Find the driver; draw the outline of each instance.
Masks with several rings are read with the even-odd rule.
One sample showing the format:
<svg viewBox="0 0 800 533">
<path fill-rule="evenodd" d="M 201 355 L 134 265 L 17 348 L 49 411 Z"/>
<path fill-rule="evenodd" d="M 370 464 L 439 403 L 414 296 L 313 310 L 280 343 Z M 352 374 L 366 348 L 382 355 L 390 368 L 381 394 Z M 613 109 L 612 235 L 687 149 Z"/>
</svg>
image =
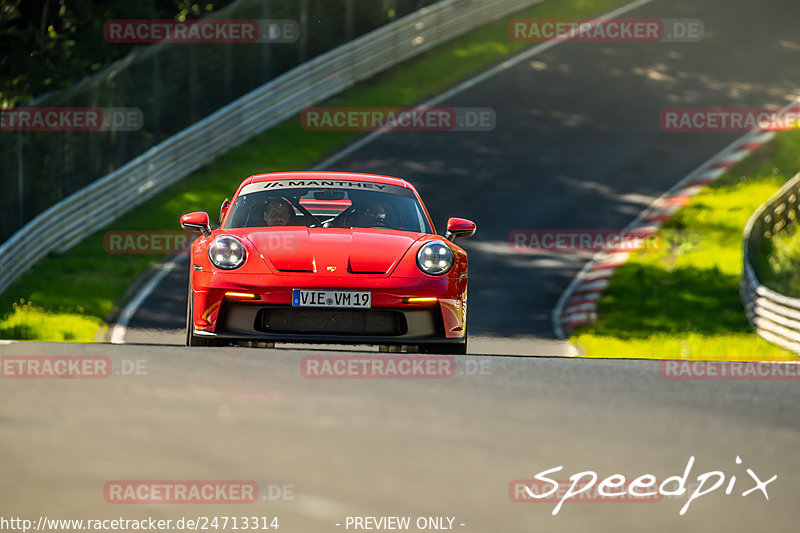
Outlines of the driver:
<svg viewBox="0 0 800 533">
<path fill-rule="evenodd" d="M 294 218 L 294 211 L 291 205 L 286 200 L 280 199 L 272 199 L 267 201 L 264 210 L 263 219 L 267 226 L 290 226 Z"/>
<path fill-rule="evenodd" d="M 358 219 L 358 226 L 365 227 L 383 227 L 389 225 L 389 212 L 387 207 L 382 201 L 373 201 L 366 204 L 360 211 Z"/>
</svg>

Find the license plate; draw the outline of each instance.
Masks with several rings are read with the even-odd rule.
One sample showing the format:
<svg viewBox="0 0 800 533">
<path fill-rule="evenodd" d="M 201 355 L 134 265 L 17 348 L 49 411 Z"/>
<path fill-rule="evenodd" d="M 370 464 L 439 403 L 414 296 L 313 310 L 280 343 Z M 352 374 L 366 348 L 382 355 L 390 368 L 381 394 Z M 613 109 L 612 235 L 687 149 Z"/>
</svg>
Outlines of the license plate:
<svg viewBox="0 0 800 533">
<path fill-rule="evenodd" d="M 292 300 L 292 305 L 296 307 L 328 307 L 351 308 L 371 308 L 371 293 L 368 291 L 352 291 L 318 290 L 293 289 Z"/>
</svg>

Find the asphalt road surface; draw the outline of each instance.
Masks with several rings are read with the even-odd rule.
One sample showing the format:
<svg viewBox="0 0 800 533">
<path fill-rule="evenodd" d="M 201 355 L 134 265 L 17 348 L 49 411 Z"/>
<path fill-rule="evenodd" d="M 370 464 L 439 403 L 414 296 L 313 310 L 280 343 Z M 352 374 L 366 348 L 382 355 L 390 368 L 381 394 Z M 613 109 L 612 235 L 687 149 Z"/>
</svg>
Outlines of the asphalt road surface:
<svg viewBox="0 0 800 533">
<path fill-rule="evenodd" d="M 439 379 L 309 379 L 303 376 L 303 357 L 354 355 L 350 352 L 232 348 L 214 349 L 143 345 L 20 344 L 0 346 L 1 357 L 48 354 L 109 357 L 111 370 L 108 379 L 2 379 L 0 383 L 0 453 L 3 463 L 0 491 L 4 516 L 88 519 L 199 516 L 279 516 L 281 532 L 344 532 L 347 516 L 455 516 L 454 529 L 467 532 L 698 531 L 796 531 L 800 485 L 800 441 L 796 410 L 800 397 L 796 381 L 692 381 L 663 379 L 658 362 L 483 356 L 456 357 L 455 370 Z M 688 498 L 671 497 L 648 503 L 566 503 L 554 517 L 555 503 L 513 503 L 509 497 L 509 483 L 563 465 L 559 480 L 583 471 L 595 471 L 601 479 L 619 473 L 629 480 L 648 473 L 660 480 L 683 475 L 690 457 L 696 457 L 686 485 L 692 493 L 699 475 L 718 470 L 726 477 L 721 489 L 693 501 L 683 516 L 679 514 Z M 105 483 L 129 480 L 249 480 L 259 484 L 259 500 L 249 504 L 106 504 Z M 760 492 L 740 495 L 754 486 L 748 468 L 763 481 L 779 476 L 767 486 L 768 502 Z M 736 479 L 731 495 L 723 494 L 733 475 Z M 269 486 L 280 487 L 269 500 Z"/>
</svg>

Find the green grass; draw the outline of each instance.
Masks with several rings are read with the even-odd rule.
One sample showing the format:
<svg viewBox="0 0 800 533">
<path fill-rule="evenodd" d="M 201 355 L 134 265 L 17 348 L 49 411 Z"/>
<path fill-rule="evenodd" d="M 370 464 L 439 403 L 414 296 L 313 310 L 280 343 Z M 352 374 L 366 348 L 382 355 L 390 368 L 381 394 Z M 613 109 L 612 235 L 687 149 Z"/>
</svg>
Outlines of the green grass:
<svg viewBox="0 0 800 533">
<path fill-rule="evenodd" d="M 0 337 L 47 340 L 70 339 L 92 340 L 94 335 L 86 335 L 90 323 L 102 326 L 120 302 L 126 290 L 148 268 L 162 257 L 153 255 L 114 255 L 106 253 L 103 247 L 103 233 L 107 230 L 177 230 L 179 216 L 188 211 L 204 210 L 215 216 L 223 199 L 233 193 L 243 178 L 254 173 L 304 169 L 354 139 L 359 134 L 352 132 L 309 132 L 302 129 L 298 117 L 294 117 L 232 150 L 123 216 L 109 227 L 87 238 L 69 251 L 59 255 L 52 254 L 36 265 L 1 296 L 0 304 Z M 595 15 L 626 2 L 622 0 L 552 0 L 484 26 L 395 67 L 319 104 L 323 106 L 366 107 L 399 107 L 412 105 L 444 90 L 472 74 L 532 44 L 512 41 L 508 35 L 508 22 L 514 18 L 580 18 Z M 18 301 L 30 305 L 14 307 Z"/>
<path fill-rule="evenodd" d="M 579 344 L 589 357 L 614 358 L 718 360 L 733 361 L 788 361 L 797 359 L 791 353 L 783 351 L 752 333 L 713 335 L 695 333 L 673 334 L 655 333 L 644 339 L 622 339 L 617 337 L 592 334 L 581 334 L 572 339 L 574 343 Z"/>
<path fill-rule="evenodd" d="M 0 324 L 0 338 L 28 340 L 94 342 L 99 329 L 101 334 L 105 327 L 100 318 L 83 315 L 80 307 L 71 313 L 58 313 L 48 312 L 41 308 L 34 307 L 29 303 L 15 303 L 12 307 L 12 311 Z"/>
<path fill-rule="evenodd" d="M 599 320 L 594 326 L 578 329 L 572 339 L 591 357 L 629 357 L 725 360 L 782 360 L 797 359 L 794 355 L 763 340 L 753 332 L 744 314 L 739 295 L 742 264 L 741 242 L 745 224 L 755 210 L 779 189 L 782 184 L 800 169 L 800 131 L 782 132 L 772 141 L 696 196 L 663 227 L 664 247 L 656 252 L 636 254 L 616 272 L 599 302 Z M 791 260 L 798 264 L 796 235 L 783 251 L 785 264 Z"/>
</svg>

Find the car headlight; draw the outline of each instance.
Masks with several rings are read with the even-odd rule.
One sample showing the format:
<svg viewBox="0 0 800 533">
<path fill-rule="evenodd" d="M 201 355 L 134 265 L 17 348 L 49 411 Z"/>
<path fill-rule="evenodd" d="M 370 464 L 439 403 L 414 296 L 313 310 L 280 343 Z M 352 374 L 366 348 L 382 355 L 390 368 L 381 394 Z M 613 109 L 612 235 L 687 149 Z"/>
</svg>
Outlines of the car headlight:
<svg viewBox="0 0 800 533">
<path fill-rule="evenodd" d="M 246 258 L 246 252 L 244 247 L 240 241 L 233 236 L 225 235 L 221 235 L 214 239 L 208 249 L 209 260 L 217 267 L 226 270 L 238 268 L 243 264 Z"/>
<path fill-rule="evenodd" d="M 417 257 L 417 263 L 419 268 L 424 272 L 431 275 L 441 275 L 446 273 L 451 269 L 453 262 L 453 254 L 449 247 L 439 241 L 433 241 L 422 246 L 418 252 Z"/>
</svg>

